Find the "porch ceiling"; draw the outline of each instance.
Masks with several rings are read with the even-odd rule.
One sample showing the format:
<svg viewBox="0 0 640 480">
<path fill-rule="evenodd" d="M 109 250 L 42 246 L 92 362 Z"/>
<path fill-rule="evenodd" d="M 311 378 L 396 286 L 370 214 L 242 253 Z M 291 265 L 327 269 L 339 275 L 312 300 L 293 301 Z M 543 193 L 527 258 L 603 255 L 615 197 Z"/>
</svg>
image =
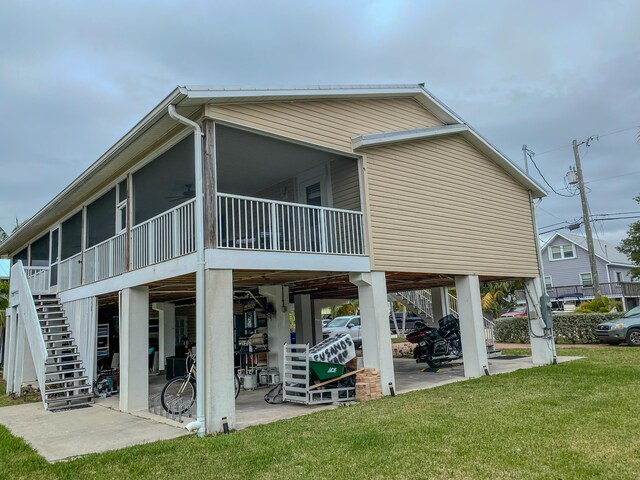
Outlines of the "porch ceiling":
<svg viewBox="0 0 640 480">
<path fill-rule="evenodd" d="M 233 270 L 234 290 L 252 290 L 264 285 L 274 285 L 283 284 L 289 286 L 291 295 L 302 294 L 309 294 L 312 298 L 323 299 L 345 299 L 357 297 L 357 287 L 349 282 L 349 274 L 345 272 L 286 271 L 243 270 Z M 192 303 L 195 296 L 195 273 L 149 283 L 149 302 L 159 302 Z M 454 285 L 454 277 L 448 275 L 395 272 L 386 272 L 387 288 L 389 292 L 430 288 Z M 112 292 L 99 297 L 100 306 L 118 305 L 118 292 Z M 495 281 L 507 279 L 494 277 L 480 277 L 481 282 Z"/>
</svg>

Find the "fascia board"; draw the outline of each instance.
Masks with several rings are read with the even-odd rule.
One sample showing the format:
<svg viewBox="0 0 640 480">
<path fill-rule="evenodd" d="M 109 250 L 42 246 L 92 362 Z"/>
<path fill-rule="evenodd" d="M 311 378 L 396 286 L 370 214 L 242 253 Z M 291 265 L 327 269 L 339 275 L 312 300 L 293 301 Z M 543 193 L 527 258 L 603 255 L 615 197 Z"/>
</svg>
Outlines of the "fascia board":
<svg viewBox="0 0 640 480">
<path fill-rule="evenodd" d="M 459 133 L 467 130 L 468 126 L 459 124 L 441 126 L 407 130 L 376 133 L 370 134 L 356 135 L 352 137 L 352 146 L 354 150 L 361 148 L 390 144 L 436 137 Z"/>
</svg>

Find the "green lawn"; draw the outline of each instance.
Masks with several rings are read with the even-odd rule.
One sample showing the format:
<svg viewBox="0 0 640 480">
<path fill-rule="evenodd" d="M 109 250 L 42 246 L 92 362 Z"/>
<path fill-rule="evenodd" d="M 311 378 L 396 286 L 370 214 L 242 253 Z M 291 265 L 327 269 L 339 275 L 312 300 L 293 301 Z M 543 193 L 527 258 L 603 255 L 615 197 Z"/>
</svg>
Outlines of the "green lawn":
<svg viewBox="0 0 640 480">
<path fill-rule="evenodd" d="M 19 440 L 0 427 L 0 475 L 9 478 L 232 478 L 251 479 L 350 478 L 577 479 L 594 478 L 637 479 L 640 475 L 640 348 L 613 347 L 597 349 L 561 349 L 561 355 L 582 355 L 585 359 L 561 365 L 527 370 L 444 386 L 438 388 L 251 428 L 238 433 L 202 439 L 191 437 L 156 443 L 49 465 Z"/>
</svg>

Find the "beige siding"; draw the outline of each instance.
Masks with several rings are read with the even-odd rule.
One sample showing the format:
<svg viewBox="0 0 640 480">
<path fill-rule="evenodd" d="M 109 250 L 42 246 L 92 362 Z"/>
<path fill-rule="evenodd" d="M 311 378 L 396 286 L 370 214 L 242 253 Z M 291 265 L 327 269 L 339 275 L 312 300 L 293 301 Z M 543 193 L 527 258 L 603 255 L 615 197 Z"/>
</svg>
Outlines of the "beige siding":
<svg viewBox="0 0 640 480">
<path fill-rule="evenodd" d="M 337 208 L 360 211 L 361 209 L 358 164 L 355 159 L 339 158 L 332 161 L 330 166 L 331 176 L 331 185 L 333 200 L 333 207 Z"/>
<path fill-rule="evenodd" d="M 500 168 L 481 154 L 461 137 L 455 136 L 369 149 L 366 154 L 366 165 L 374 268 L 387 271 L 423 272 L 449 274 L 476 274 L 491 276 L 537 276 L 537 265 L 529 202 L 527 192 Z"/>
<path fill-rule="evenodd" d="M 410 97 L 391 99 L 305 101 L 300 102 L 217 105 L 206 106 L 205 116 L 249 127 L 337 150 L 348 152 L 352 152 L 351 135 L 409 129 L 439 125 L 443 124 L 439 120 Z"/>
</svg>

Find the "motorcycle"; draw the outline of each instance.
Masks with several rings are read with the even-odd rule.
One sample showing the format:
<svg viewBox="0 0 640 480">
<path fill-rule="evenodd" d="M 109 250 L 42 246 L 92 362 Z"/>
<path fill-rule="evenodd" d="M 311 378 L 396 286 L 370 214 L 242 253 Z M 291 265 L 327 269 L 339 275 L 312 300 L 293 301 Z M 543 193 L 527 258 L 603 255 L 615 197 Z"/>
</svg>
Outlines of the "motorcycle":
<svg viewBox="0 0 640 480">
<path fill-rule="evenodd" d="M 462 351 L 459 320 L 456 316 L 450 314 L 438 320 L 438 328 L 432 327 L 423 322 L 416 322 L 416 330 L 406 335 L 407 340 L 417 345 L 414 349 L 413 354 L 417 363 L 426 363 L 433 368 L 437 368 L 441 367 L 443 363 L 462 358 Z"/>
</svg>

